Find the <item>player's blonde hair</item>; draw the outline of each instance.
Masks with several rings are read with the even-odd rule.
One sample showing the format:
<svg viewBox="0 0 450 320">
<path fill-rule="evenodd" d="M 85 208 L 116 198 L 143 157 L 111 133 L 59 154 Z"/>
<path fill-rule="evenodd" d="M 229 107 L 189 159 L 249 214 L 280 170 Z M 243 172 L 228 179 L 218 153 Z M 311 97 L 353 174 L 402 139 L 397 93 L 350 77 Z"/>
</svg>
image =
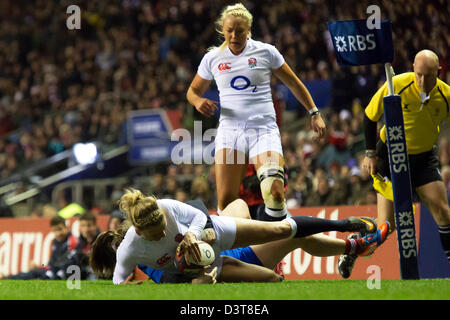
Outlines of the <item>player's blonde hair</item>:
<svg viewBox="0 0 450 320">
<path fill-rule="evenodd" d="M 163 220 L 163 214 L 162 210 L 158 206 L 156 201 L 157 199 L 153 196 L 145 196 L 140 190 L 132 189 L 127 189 L 125 194 L 121 198 L 119 202 L 119 207 L 121 211 L 125 213 L 130 221 L 134 227 L 142 229 L 148 226 L 155 226 L 160 224 Z"/>
<path fill-rule="evenodd" d="M 239 17 L 239 18 L 243 19 L 247 26 L 249 30 L 248 36 L 251 37 L 251 28 L 253 20 L 252 14 L 246 8 L 242 3 L 236 3 L 236 4 L 225 7 L 222 11 L 219 17 L 215 23 L 216 27 L 216 31 L 223 37 L 223 28 L 224 20 L 229 16 Z M 227 42 L 223 41 L 219 48 L 222 50 L 227 46 Z M 210 47 L 207 51 L 210 51 L 218 47 Z"/>
</svg>

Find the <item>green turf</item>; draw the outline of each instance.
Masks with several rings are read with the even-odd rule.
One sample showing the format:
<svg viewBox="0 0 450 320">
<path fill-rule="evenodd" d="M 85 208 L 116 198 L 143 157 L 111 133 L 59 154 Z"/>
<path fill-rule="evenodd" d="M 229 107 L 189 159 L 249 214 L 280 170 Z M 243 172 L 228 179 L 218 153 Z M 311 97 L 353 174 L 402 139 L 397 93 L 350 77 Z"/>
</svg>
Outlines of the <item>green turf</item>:
<svg viewBox="0 0 450 320">
<path fill-rule="evenodd" d="M 424 279 L 422 280 L 382 280 L 380 289 L 368 289 L 365 280 L 322 280 L 286 281 L 279 283 L 252 283 L 203 285 L 171 284 L 159 285 L 149 282 L 138 285 L 113 285 L 111 281 L 80 281 L 80 289 L 68 289 L 66 281 L 16 280 L 0 280 L 0 300 L 17 299 L 32 300 L 36 299 L 77 300 L 119 300 L 123 299 L 136 300 L 146 299 L 171 300 L 276 300 L 303 300 L 318 299 L 335 300 L 346 299 L 371 300 L 412 299 L 425 300 L 429 299 L 450 300 L 450 279 Z"/>
</svg>

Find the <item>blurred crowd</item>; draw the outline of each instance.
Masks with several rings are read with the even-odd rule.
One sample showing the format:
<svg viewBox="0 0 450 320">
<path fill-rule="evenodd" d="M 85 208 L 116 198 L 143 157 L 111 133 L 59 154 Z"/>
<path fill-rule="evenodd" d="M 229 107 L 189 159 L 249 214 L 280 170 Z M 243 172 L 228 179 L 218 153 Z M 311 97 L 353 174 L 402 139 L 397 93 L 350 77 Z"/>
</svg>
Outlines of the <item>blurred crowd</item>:
<svg viewBox="0 0 450 320">
<path fill-rule="evenodd" d="M 0 180 L 40 160 L 71 148 L 75 142 L 98 141 L 107 145 L 120 145 L 126 142 L 123 127 L 128 110 L 159 108 L 177 110 L 183 115 L 183 127 L 191 127 L 194 119 L 204 120 L 185 99 L 186 91 L 207 48 L 221 42 L 216 33 L 214 22 L 223 7 L 234 2 L 201 0 L 196 1 L 178 0 L 155 1 L 129 0 L 52 1 L 40 0 L 29 2 L 6 0 L 0 2 Z M 283 147 L 289 179 L 287 190 L 288 206 L 352 204 L 374 204 L 376 199 L 369 176 L 360 168 L 361 152 L 364 148 L 362 121 L 363 109 L 385 78 L 382 66 L 342 68 L 337 66 L 325 21 L 366 18 L 366 8 L 374 3 L 380 6 L 382 18 L 392 20 L 395 45 L 394 68 L 397 74 L 412 70 L 412 60 L 417 51 L 427 48 L 439 53 L 442 69 L 439 77 L 449 84 L 450 38 L 447 25 L 450 8 L 446 0 L 424 1 L 401 0 L 395 1 L 343 1 L 338 4 L 334 0 L 283 1 L 243 1 L 254 16 L 252 37 L 276 46 L 299 77 L 305 81 L 330 80 L 332 84 L 331 103 L 325 111 L 329 135 L 322 141 L 315 141 L 307 121 L 293 132 L 285 130 L 285 120 L 304 117 L 302 106 L 292 109 L 282 99 L 277 80 L 273 80 L 274 96 L 280 108 L 291 114 L 280 123 Z M 202 197 L 211 209 L 216 207 L 214 167 L 183 165 L 169 167 L 151 177 L 146 191 L 161 196 L 182 199 Z M 81 30 L 66 29 L 67 7 L 74 4 L 82 8 Z M 450 151 L 448 139 L 443 138 L 439 141 L 443 175 L 448 180 Z"/>
<path fill-rule="evenodd" d="M 77 276 L 79 280 L 98 280 L 89 264 L 89 257 L 95 241 L 102 231 L 117 231 L 125 219 L 125 215 L 121 212 L 117 210 L 110 215 L 106 230 L 101 230 L 98 224 L 96 215 L 89 211 L 76 215 L 76 219 L 71 220 L 73 224 L 70 229 L 65 218 L 59 215 L 50 215 L 50 230 L 54 237 L 51 244 L 52 250 L 48 263 L 40 265 L 30 262 L 26 271 L 20 272 L 15 274 L 7 275 L 0 273 L 0 279 L 27 280 L 39 279 L 42 280 L 58 280 L 73 279 Z M 74 227 L 76 220 L 78 228 Z"/>
</svg>

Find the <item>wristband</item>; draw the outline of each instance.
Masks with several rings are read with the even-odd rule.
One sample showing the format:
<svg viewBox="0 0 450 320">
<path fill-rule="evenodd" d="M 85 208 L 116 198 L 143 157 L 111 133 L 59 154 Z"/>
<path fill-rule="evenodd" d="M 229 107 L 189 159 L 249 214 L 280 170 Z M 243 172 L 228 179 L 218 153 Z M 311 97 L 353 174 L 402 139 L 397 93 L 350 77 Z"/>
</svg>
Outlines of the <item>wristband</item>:
<svg viewBox="0 0 450 320">
<path fill-rule="evenodd" d="M 312 115 L 316 113 L 316 112 L 319 113 L 320 113 L 317 107 L 314 107 L 309 110 L 308 111 L 310 115 Z"/>
</svg>

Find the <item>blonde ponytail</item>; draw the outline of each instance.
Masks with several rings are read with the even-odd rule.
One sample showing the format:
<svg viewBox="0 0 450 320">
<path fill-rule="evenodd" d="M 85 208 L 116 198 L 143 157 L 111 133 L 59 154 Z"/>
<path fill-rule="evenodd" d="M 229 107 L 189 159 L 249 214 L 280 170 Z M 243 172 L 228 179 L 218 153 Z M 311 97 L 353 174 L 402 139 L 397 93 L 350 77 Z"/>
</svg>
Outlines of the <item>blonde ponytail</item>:
<svg viewBox="0 0 450 320">
<path fill-rule="evenodd" d="M 251 28 L 253 20 L 253 16 L 245 7 L 242 3 L 236 3 L 236 4 L 225 7 L 222 11 L 219 17 L 215 23 L 216 27 L 216 31 L 223 37 L 223 24 L 226 17 L 231 15 L 232 16 L 241 18 L 245 21 L 247 26 L 249 30 L 249 37 L 251 37 Z M 227 45 L 227 41 L 223 41 L 223 43 L 218 47 L 212 47 L 208 48 L 208 51 L 218 48 L 221 50 L 225 49 Z"/>
<path fill-rule="evenodd" d="M 144 228 L 147 226 L 153 226 L 158 225 L 162 222 L 163 218 L 163 213 L 159 208 L 156 201 L 157 199 L 153 196 L 147 196 L 143 195 L 141 191 L 134 189 L 128 189 L 125 194 L 121 198 L 119 204 L 120 210 L 125 213 L 133 226 L 139 228 Z"/>
</svg>

